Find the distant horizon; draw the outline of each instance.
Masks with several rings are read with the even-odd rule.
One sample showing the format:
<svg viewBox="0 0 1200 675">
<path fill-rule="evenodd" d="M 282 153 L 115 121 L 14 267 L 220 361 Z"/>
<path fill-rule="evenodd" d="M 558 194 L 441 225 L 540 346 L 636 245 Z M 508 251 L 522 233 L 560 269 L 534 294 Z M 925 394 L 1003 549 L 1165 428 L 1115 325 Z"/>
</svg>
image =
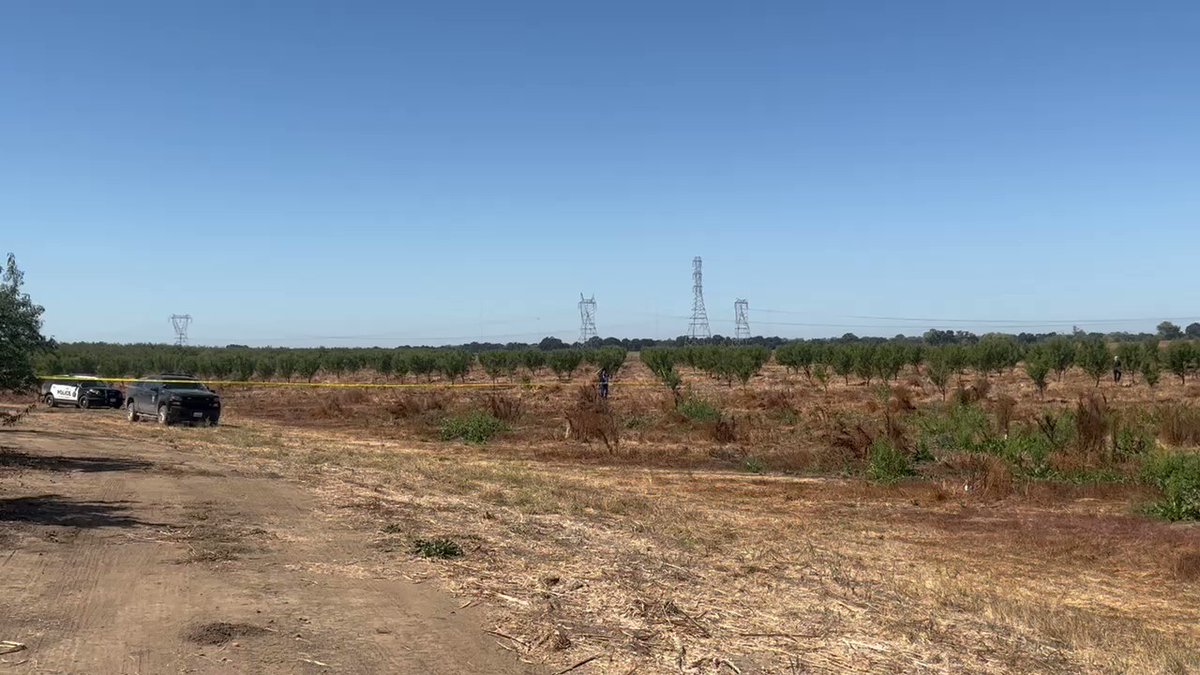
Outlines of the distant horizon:
<svg viewBox="0 0 1200 675">
<path fill-rule="evenodd" d="M 585 343 L 550 335 L 531 341 L 504 341 L 472 340 L 455 343 L 431 344 L 315 344 L 307 345 L 251 344 L 236 341 L 219 344 L 199 343 L 190 340 L 183 346 L 209 349 L 216 348 L 243 347 L 257 349 L 429 349 L 482 346 L 505 347 L 509 345 L 536 347 L 545 340 L 558 339 L 568 347 L 587 347 Z M 994 330 L 974 331 L 962 328 L 931 326 L 923 331 L 913 334 L 898 333 L 890 335 L 857 334 L 850 331 L 842 334 L 808 338 L 787 337 L 779 335 L 753 335 L 747 342 L 788 342 L 800 340 L 823 341 L 835 341 L 844 339 L 851 333 L 856 339 L 869 341 L 899 339 L 920 340 L 930 331 L 963 332 L 978 338 L 991 333 L 1015 336 L 1026 335 L 1041 337 L 1050 335 L 1073 336 L 1075 330 L 1018 331 Z M 685 334 L 669 338 L 597 336 L 599 342 L 653 342 L 660 343 L 685 342 L 690 339 Z M 1158 335 L 1157 325 L 1146 330 L 1090 331 L 1079 325 L 1080 334 L 1089 335 L 1150 337 Z M 173 341 L 162 341 L 108 342 L 93 340 L 58 340 L 63 344 L 90 344 L 176 346 Z M 731 336 L 714 333 L 710 340 L 722 340 L 737 343 L 736 339 Z M 1182 331 L 1191 324 L 1200 322 L 1178 323 L 1176 319 L 1167 318 L 1162 320 L 1173 323 Z"/>
</svg>

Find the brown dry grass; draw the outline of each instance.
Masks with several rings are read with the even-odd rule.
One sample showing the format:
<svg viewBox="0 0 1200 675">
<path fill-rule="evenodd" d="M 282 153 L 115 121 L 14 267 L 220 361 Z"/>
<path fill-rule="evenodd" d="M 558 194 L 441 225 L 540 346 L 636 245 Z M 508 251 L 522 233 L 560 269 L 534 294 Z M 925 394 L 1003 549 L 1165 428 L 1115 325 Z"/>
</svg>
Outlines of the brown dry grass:
<svg viewBox="0 0 1200 675">
<path fill-rule="evenodd" d="M 854 481 L 742 473 L 749 458 L 776 472 L 834 472 L 860 464 L 873 440 L 917 409 L 942 401 L 939 393 L 909 374 L 882 400 L 876 387 L 834 381 L 827 392 L 771 365 L 750 389 L 731 388 L 684 370 L 690 387 L 738 420 L 735 439 L 722 441 L 707 427 L 681 423 L 664 388 L 614 385 L 612 398 L 599 404 L 591 387 L 538 381 L 539 388 L 494 391 L 371 393 L 352 399 L 305 391 L 225 391 L 231 428 L 180 430 L 112 422 L 112 432 L 181 443 L 309 482 L 324 496 L 329 512 L 377 539 L 382 519 L 399 531 L 471 541 L 467 557 L 451 562 L 399 560 L 382 548 L 375 573 L 436 577 L 467 598 L 489 602 L 499 630 L 522 640 L 518 650 L 559 670 L 600 652 L 589 672 L 732 672 L 726 661 L 746 672 L 1047 672 L 1154 672 L 1200 670 L 1200 584 L 1195 583 L 1200 536 L 1195 527 L 1165 525 L 1129 514 L 1145 497 L 1140 487 L 1116 484 L 1015 484 L 1005 464 L 985 454 L 951 457 L 949 479 L 884 487 Z M 1051 384 L 1044 403 L 1023 374 L 1007 373 L 962 389 L 995 414 L 997 427 L 1079 406 L 1095 387 L 1076 373 Z M 511 436 L 482 448 L 447 447 L 430 439 L 438 415 L 490 408 L 489 396 L 519 397 L 522 412 Z M 1185 397 L 1186 389 L 1164 382 L 1157 390 L 1104 383 L 1100 391 L 1109 410 Z M 581 409 L 601 416 L 591 421 L 622 435 L 619 453 L 563 436 L 564 418 Z M 633 360 L 620 374 L 627 381 L 650 376 Z M 1188 443 L 1164 421 L 1162 437 Z M 1080 463 L 1079 453 L 1065 453 L 1058 463 Z"/>
<path fill-rule="evenodd" d="M 977 491 L 917 483 L 885 488 L 854 481 L 740 475 L 712 470 L 655 468 L 655 456 L 693 451 L 642 438 L 613 461 L 591 462 L 606 453 L 556 439 L 454 449 L 452 462 L 442 444 L 366 439 L 358 428 L 291 429 L 232 415 L 235 428 L 169 429 L 104 420 L 114 433 L 162 439 L 308 481 L 325 498 L 329 517 L 343 518 L 375 540 L 384 521 L 397 531 L 469 541 L 468 555 L 452 562 L 411 560 L 402 546 L 363 563 L 379 573 L 437 578 L 467 599 L 489 603 L 498 630 L 521 640 L 516 649 L 559 670 L 599 652 L 590 672 L 732 672 L 726 661 L 746 672 L 892 672 L 931 669 L 961 672 L 1153 672 L 1200 668 L 1200 587 L 1188 580 L 1186 552 L 1200 550 L 1200 533 L 1127 515 L 1131 497 L 1126 493 L 1043 494 L 998 500 L 1004 482 L 979 458 Z M 568 446 L 585 453 L 571 460 Z"/>
</svg>

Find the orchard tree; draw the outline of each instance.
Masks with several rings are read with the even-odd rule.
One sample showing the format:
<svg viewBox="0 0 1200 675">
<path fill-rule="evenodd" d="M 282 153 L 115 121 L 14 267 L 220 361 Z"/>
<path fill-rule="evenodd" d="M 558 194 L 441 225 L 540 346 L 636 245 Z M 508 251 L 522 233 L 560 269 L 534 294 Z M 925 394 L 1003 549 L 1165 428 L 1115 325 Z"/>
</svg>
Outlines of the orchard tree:
<svg viewBox="0 0 1200 675">
<path fill-rule="evenodd" d="M 582 362 L 582 353 L 576 350 L 570 349 L 552 351 L 548 353 L 547 358 L 548 363 L 552 371 L 561 379 L 569 379 L 578 368 Z"/>
<path fill-rule="evenodd" d="M 943 402 L 945 401 L 949 382 L 951 377 L 955 372 L 954 357 L 955 347 L 943 347 L 930 350 L 926 356 L 926 374 L 934 386 L 941 392 Z"/>
<path fill-rule="evenodd" d="M 527 349 L 520 353 L 519 358 L 522 366 L 529 370 L 531 376 L 535 375 L 546 364 L 546 353 L 538 349 Z"/>
<path fill-rule="evenodd" d="M 1060 382 L 1064 377 L 1065 373 L 1074 364 L 1076 355 L 1074 346 L 1069 338 L 1057 337 L 1045 343 L 1046 356 L 1049 360 L 1049 365 L 1058 375 Z"/>
<path fill-rule="evenodd" d="M 1141 372 L 1145 381 L 1149 387 L 1154 388 L 1160 380 L 1160 370 L 1157 360 L 1146 360 L 1142 362 Z"/>
<path fill-rule="evenodd" d="M 1039 394 L 1039 398 L 1043 398 L 1048 384 L 1047 378 L 1050 371 L 1050 360 L 1043 350 L 1036 349 L 1030 351 L 1026 356 L 1024 364 L 1026 373 L 1035 386 Z"/>
<path fill-rule="evenodd" d="M 838 346 L 831 349 L 830 354 L 830 364 L 836 374 L 844 378 L 844 383 L 848 385 L 850 376 L 854 371 L 856 361 L 855 356 L 850 347 L 844 346 Z"/>
<path fill-rule="evenodd" d="M 1076 359 L 1081 368 L 1090 376 L 1094 378 L 1097 387 L 1101 378 L 1108 370 L 1112 364 L 1112 358 L 1103 340 L 1099 339 L 1083 340 L 1078 345 L 1078 351 Z"/>
<path fill-rule="evenodd" d="M 21 391 L 29 389 L 38 383 L 33 358 L 40 353 L 52 350 L 55 344 L 41 335 L 43 307 L 33 303 L 29 295 L 22 292 L 23 274 L 18 268 L 13 254 L 9 252 L 5 269 L 0 279 L 0 391 Z"/>
<path fill-rule="evenodd" d="M 1165 362 L 1167 369 L 1180 378 L 1181 385 L 1185 383 L 1187 373 L 1192 367 L 1192 362 L 1195 357 L 1194 350 L 1191 344 L 1187 342 L 1174 342 L 1168 346 L 1165 352 Z"/>
<path fill-rule="evenodd" d="M 450 382 L 460 379 L 464 381 L 474 359 L 470 352 L 459 349 L 452 349 L 440 353 L 438 360 L 438 368 Z"/>
<path fill-rule="evenodd" d="M 1142 345 L 1136 342 L 1125 342 L 1118 345 L 1116 351 L 1123 371 L 1130 373 L 1131 381 L 1136 382 L 1136 376 L 1142 369 L 1143 360 L 1145 355 Z"/>
</svg>

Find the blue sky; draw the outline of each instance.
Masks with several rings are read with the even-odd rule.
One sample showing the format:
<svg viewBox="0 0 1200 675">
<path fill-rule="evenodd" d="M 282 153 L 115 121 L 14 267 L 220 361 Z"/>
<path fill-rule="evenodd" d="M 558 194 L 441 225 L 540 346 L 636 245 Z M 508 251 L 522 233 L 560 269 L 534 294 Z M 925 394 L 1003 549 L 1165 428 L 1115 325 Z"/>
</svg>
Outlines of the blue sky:
<svg viewBox="0 0 1200 675">
<path fill-rule="evenodd" d="M 685 332 L 691 305 L 691 258 L 704 256 L 706 300 L 715 333 L 733 333 L 733 299 L 747 297 L 754 333 L 793 336 L 918 333 L 931 326 L 985 330 L 1152 329 L 1158 318 L 1200 319 L 1193 283 L 1200 246 L 1200 4 L 1193 2 L 437 2 L 4 2 L 0 9 L 0 249 L 15 251 L 33 297 L 46 307 L 46 331 L 61 340 L 169 341 L 168 314 L 190 312 L 197 344 L 382 345 L 577 336 L 579 291 L 596 295 L 601 335 L 671 337 Z"/>
</svg>

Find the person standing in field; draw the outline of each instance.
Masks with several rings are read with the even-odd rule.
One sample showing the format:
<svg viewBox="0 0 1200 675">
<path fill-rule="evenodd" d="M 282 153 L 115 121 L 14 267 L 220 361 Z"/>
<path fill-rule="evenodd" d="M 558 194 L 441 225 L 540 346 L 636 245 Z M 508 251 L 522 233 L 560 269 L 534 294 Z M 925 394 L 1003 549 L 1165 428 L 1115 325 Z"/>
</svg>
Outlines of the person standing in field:
<svg viewBox="0 0 1200 675">
<path fill-rule="evenodd" d="M 1122 373 L 1121 361 L 1119 356 L 1115 356 L 1113 366 L 1113 379 L 1115 383 L 1119 383 L 1121 381 Z"/>
<path fill-rule="evenodd" d="M 607 400 L 609 388 L 609 376 L 606 369 L 602 368 L 599 372 L 598 376 L 599 384 L 599 390 L 600 398 Z"/>
</svg>

